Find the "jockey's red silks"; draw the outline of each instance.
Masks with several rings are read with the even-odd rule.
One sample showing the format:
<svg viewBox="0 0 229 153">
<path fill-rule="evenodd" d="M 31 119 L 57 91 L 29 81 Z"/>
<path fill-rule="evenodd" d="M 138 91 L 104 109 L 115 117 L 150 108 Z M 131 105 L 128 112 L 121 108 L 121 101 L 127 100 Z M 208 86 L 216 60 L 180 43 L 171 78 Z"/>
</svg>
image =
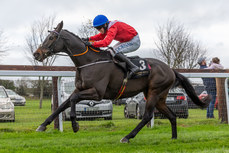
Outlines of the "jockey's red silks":
<svg viewBox="0 0 229 153">
<path fill-rule="evenodd" d="M 116 20 L 114 21 L 110 21 L 108 25 L 108 30 L 103 34 L 100 33 L 94 36 L 92 36 L 88 39 L 91 41 L 95 41 L 92 45 L 95 47 L 106 47 L 114 40 L 121 42 L 121 43 L 130 41 L 134 37 L 138 34 L 136 30 L 131 26 L 123 22 L 121 22 Z"/>
</svg>

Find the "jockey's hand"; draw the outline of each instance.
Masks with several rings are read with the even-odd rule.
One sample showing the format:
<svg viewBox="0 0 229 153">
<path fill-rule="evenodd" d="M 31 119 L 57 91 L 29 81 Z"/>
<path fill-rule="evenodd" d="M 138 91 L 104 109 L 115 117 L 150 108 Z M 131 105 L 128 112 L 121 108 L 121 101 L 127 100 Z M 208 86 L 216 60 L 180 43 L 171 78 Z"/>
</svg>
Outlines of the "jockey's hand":
<svg viewBox="0 0 229 153">
<path fill-rule="evenodd" d="M 87 42 L 85 41 L 89 41 L 89 40 L 88 36 L 87 38 L 82 38 L 81 37 L 82 41 Z"/>
<path fill-rule="evenodd" d="M 88 41 L 86 41 L 85 44 L 87 46 L 92 46 L 92 42 Z"/>
</svg>

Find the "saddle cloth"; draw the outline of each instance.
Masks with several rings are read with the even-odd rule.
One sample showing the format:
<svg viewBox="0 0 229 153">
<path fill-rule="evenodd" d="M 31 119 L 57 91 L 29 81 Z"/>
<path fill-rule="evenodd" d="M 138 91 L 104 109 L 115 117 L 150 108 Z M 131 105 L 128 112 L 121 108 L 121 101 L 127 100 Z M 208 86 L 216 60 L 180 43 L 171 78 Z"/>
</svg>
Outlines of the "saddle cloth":
<svg viewBox="0 0 229 153">
<path fill-rule="evenodd" d="M 128 57 L 131 61 L 133 63 L 137 66 L 139 67 L 140 71 L 136 73 L 136 74 L 131 77 L 131 79 L 136 79 L 144 76 L 148 76 L 150 72 L 151 67 L 147 62 L 145 59 L 141 58 L 138 56 L 131 56 L 133 57 Z M 115 63 L 119 66 L 127 73 L 129 70 L 126 65 L 126 64 L 122 62 L 117 62 L 119 63 Z"/>
</svg>

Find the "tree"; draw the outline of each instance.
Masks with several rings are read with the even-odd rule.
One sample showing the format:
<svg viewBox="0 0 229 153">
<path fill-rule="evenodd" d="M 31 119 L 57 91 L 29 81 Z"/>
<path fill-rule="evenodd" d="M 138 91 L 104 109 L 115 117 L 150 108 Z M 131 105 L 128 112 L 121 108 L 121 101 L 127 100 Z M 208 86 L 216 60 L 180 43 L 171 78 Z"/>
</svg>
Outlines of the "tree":
<svg viewBox="0 0 229 153">
<path fill-rule="evenodd" d="M 45 84 L 44 82 L 44 89 L 43 96 L 46 98 L 51 98 L 52 94 L 52 81 L 48 80 L 44 80 Z M 32 89 L 33 89 L 32 93 L 35 97 L 39 97 L 40 86 L 41 84 L 40 85 L 39 80 L 34 80 L 30 83 L 32 84 Z"/>
<path fill-rule="evenodd" d="M 186 68 L 191 69 L 196 67 L 198 58 L 206 55 L 206 49 L 203 49 L 200 43 L 192 40 L 190 35 L 185 29 L 183 25 L 178 25 L 175 21 L 171 20 L 169 20 L 165 26 L 158 26 L 157 33 L 158 39 L 159 40 L 155 41 L 155 46 L 156 44 L 157 48 L 154 52 L 155 56 L 166 63 L 172 68 Z"/>
<path fill-rule="evenodd" d="M 42 42 L 44 41 L 48 34 L 48 30 L 50 30 L 54 28 L 54 22 L 56 17 L 54 16 L 50 16 L 48 17 L 42 17 L 41 19 L 34 21 L 32 25 L 31 26 L 30 33 L 27 35 L 26 40 L 26 47 L 25 54 L 26 54 L 28 59 L 31 63 L 33 65 L 38 65 L 41 63 L 34 59 L 33 54 Z M 56 58 L 56 56 L 52 56 L 49 58 L 47 58 L 40 64 L 44 66 L 49 66 L 53 65 L 54 62 Z"/>
<path fill-rule="evenodd" d="M 92 25 L 92 21 L 93 20 L 89 19 L 87 21 L 82 23 L 82 24 L 79 28 L 77 34 L 80 36 L 78 37 L 85 38 L 92 36 L 99 33 L 98 32 L 95 28 L 94 29 Z"/>
<path fill-rule="evenodd" d="M 22 78 L 17 80 L 16 83 L 16 92 L 20 95 L 27 96 L 28 94 L 28 90 L 29 82 L 30 80 L 28 78 L 24 77 Z"/>
<path fill-rule="evenodd" d="M 15 89 L 14 81 L 8 80 L 4 80 L 0 79 L 0 85 L 4 86 L 6 89 L 16 90 Z"/>
<path fill-rule="evenodd" d="M 43 17 L 39 20 L 36 21 L 32 24 L 30 32 L 26 38 L 26 52 L 25 52 L 29 61 L 30 61 L 32 65 L 39 65 L 39 62 L 37 61 L 33 58 L 33 54 L 41 43 L 44 41 L 48 34 L 48 30 L 52 29 L 54 28 L 55 16 L 51 16 L 47 17 Z M 39 77 L 40 89 L 40 108 L 42 108 L 42 103 L 44 88 L 45 77 Z M 54 55 L 49 58 L 46 58 L 42 63 L 43 66 L 49 66 L 53 65 L 54 61 L 55 61 L 57 56 Z"/>
</svg>

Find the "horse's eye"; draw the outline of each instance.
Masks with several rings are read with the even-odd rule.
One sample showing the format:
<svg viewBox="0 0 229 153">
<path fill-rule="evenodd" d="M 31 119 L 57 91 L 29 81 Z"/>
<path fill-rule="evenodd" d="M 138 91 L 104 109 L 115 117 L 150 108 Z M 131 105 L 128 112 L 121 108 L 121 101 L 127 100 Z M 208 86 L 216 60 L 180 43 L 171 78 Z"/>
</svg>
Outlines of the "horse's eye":
<svg viewBox="0 0 229 153">
<path fill-rule="evenodd" d="M 49 40 L 53 40 L 55 38 L 51 36 L 50 35 Z"/>
</svg>

